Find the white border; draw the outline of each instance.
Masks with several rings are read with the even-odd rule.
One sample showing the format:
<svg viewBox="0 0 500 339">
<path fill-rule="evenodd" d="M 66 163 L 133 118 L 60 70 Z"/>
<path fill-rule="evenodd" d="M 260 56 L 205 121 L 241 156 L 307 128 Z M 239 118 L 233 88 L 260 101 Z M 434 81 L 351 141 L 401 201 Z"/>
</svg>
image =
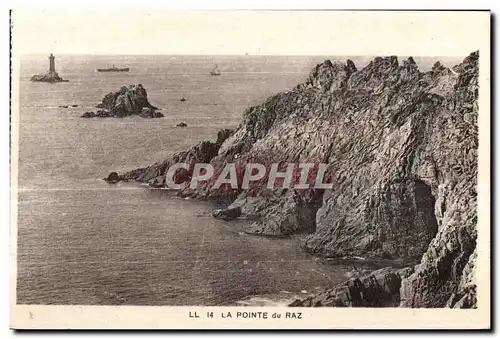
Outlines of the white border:
<svg viewBox="0 0 500 339">
<path fill-rule="evenodd" d="M 473 2 L 463 2 L 462 4 L 456 1 L 450 2 L 446 4 L 441 4 L 434 1 L 415 1 L 402 3 L 395 1 L 387 1 L 383 4 L 377 3 L 380 8 L 409 8 L 413 9 L 420 8 L 431 8 L 435 7 L 444 8 L 453 8 L 457 6 L 464 8 L 489 8 L 496 6 L 496 2 L 490 1 L 482 1 L 478 0 Z M 285 7 L 277 5 L 273 5 L 270 1 L 261 1 L 257 0 L 247 4 L 239 4 L 239 7 L 250 8 L 268 8 L 272 7 L 291 8 L 323 8 L 332 7 L 329 1 L 308 1 L 306 5 L 292 1 L 288 1 Z M 188 1 L 182 1 L 182 6 L 169 5 L 170 8 L 235 8 L 234 4 L 221 1 L 213 1 L 209 6 L 201 1 Z M 350 1 L 347 8 L 373 8 L 375 4 L 370 1 Z M 109 6 L 137 6 L 138 3 L 133 1 L 117 1 Z M 9 200 L 8 192 L 6 189 L 1 191 L 3 195 L 1 196 L 4 208 Z M 61 1 L 43 1 L 44 6 L 53 5 L 66 5 Z M 15 5 L 40 5 L 32 1 L 18 1 Z M 102 5 L 101 1 L 88 0 L 85 5 L 89 6 Z M 1 168 L 5 179 L 9 178 L 8 162 L 6 161 L 7 166 Z M 152 2 L 152 6 L 157 6 L 166 7 L 165 2 Z M 1 150 L 7 156 L 3 159 L 8 159 L 8 147 L 5 151 L 5 141 Z M 149 2 L 143 1 L 138 5 L 143 6 L 147 6 Z M 6 264 L 7 268 L 9 263 L 8 259 L 1 262 Z M 1 38 L 8 37 L 8 31 L 7 34 L 2 34 Z M 4 75 L 3 79 L 8 79 L 8 72 Z M 8 97 L 7 95 L 4 102 L 8 103 Z M 7 52 L 2 56 L 7 57 Z M 8 46 L 5 42 L 2 46 Z M 8 248 L 8 242 L 4 247 Z M 4 65 L 8 64 L 6 59 Z M 8 88 L 8 81 L 5 86 Z M 2 239 L 8 239 L 6 236 Z M 9 92 L 5 90 L 3 93 Z M 3 42 L 9 39 L 4 39 Z M 8 139 L 5 133 L 4 136 Z M 3 280 L 4 284 L 7 281 Z M 4 17 L 6 16 L 4 11 Z M 8 125 L 8 122 L 4 126 Z"/>
</svg>

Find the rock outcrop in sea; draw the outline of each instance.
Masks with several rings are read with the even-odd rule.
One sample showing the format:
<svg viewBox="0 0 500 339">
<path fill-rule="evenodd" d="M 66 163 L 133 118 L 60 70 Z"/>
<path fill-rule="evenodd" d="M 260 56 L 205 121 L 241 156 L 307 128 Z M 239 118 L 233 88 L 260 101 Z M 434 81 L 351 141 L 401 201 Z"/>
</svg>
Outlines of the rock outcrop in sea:
<svg viewBox="0 0 500 339">
<path fill-rule="evenodd" d="M 69 80 L 64 79 L 60 77 L 58 73 L 54 71 L 49 71 L 45 73 L 33 75 L 30 80 L 30 81 L 35 82 L 47 82 L 51 83 L 62 82 L 69 82 Z"/>
<path fill-rule="evenodd" d="M 135 85 L 124 86 L 118 91 L 109 93 L 103 98 L 102 102 L 95 107 L 100 108 L 97 112 L 86 112 L 81 116 L 85 118 L 102 117 L 122 117 L 132 115 L 138 115 L 144 118 L 154 118 L 165 117 L 162 113 L 158 112 L 158 108 L 150 104 L 147 97 L 147 91 L 141 84 Z"/>
<path fill-rule="evenodd" d="M 179 195 L 203 198 L 225 197 L 234 202 L 225 210 L 217 210 L 213 216 L 225 219 L 248 215 L 254 221 L 245 232 L 273 236 L 307 232 L 300 244 L 304 250 L 318 256 L 399 259 L 407 263 L 408 269 L 396 272 L 389 269 L 347 282 L 308 300 L 295 302 L 295 306 L 392 306 L 398 304 L 403 307 L 454 307 L 473 308 L 476 304 L 476 285 L 474 281 L 477 230 L 478 70 L 479 52 L 473 52 L 452 70 L 437 62 L 429 72 L 422 72 L 411 57 L 401 63 L 393 56 L 376 58 L 359 71 L 350 59 L 346 63 L 325 61 L 314 68 L 305 82 L 292 90 L 272 96 L 261 105 L 246 109 L 242 124 L 234 131 L 220 131 L 217 143 L 204 142 L 157 164 L 120 175 L 120 180 L 138 180 L 156 187 L 163 185 L 165 172 L 169 165 L 181 161 L 209 162 L 218 170 L 228 163 L 328 163 L 328 176 L 334 184 L 333 190 L 321 191 L 311 188 L 302 191 L 258 188 L 250 191 L 212 189 L 212 181 L 195 190 L 184 188 Z M 190 173 L 186 170 L 176 182 L 188 182 Z"/>
</svg>

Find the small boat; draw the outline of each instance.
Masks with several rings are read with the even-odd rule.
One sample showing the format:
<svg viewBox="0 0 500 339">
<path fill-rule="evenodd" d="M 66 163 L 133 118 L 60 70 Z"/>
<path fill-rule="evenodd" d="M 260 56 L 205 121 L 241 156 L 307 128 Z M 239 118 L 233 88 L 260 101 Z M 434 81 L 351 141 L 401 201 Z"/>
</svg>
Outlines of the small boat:
<svg viewBox="0 0 500 339">
<path fill-rule="evenodd" d="M 217 76 L 221 75 L 221 73 L 219 69 L 218 68 L 217 63 L 214 68 L 211 70 L 210 74 L 213 76 Z"/>
<path fill-rule="evenodd" d="M 129 68 L 118 68 L 113 65 L 113 67 L 104 69 L 97 69 L 98 72 L 129 72 Z"/>
</svg>

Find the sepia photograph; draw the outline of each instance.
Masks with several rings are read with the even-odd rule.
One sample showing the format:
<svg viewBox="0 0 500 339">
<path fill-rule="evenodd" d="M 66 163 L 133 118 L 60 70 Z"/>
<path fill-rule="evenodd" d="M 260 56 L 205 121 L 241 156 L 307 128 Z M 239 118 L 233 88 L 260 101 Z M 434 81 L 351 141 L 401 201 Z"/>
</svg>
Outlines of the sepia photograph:
<svg viewBox="0 0 500 339">
<path fill-rule="evenodd" d="M 394 318 L 403 317 L 397 327 L 427 328 L 440 319 L 447 328 L 490 328 L 489 120 L 490 116 L 490 12 L 240 11 L 95 10 L 17 10 L 11 11 L 11 284 L 12 328 L 333 328 L 396 327 Z M 465 21 L 477 24 L 474 33 L 453 23 Z"/>
</svg>

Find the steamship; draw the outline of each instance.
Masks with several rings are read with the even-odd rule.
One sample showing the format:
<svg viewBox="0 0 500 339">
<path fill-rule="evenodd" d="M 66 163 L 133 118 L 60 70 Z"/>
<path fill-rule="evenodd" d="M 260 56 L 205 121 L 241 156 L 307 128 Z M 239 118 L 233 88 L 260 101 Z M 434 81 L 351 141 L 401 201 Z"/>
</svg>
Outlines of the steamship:
<svg viewBox="0 0 500 339">
<path fill-rule="evenodd" d="M 99 72 L 129 72 L 129 68 L 128 67 L 124 68 L 118 68 L 113 65 L 111 68 L 107 68 L 103 69 L 99 68 L 96 70 Z"/>
</svg>

